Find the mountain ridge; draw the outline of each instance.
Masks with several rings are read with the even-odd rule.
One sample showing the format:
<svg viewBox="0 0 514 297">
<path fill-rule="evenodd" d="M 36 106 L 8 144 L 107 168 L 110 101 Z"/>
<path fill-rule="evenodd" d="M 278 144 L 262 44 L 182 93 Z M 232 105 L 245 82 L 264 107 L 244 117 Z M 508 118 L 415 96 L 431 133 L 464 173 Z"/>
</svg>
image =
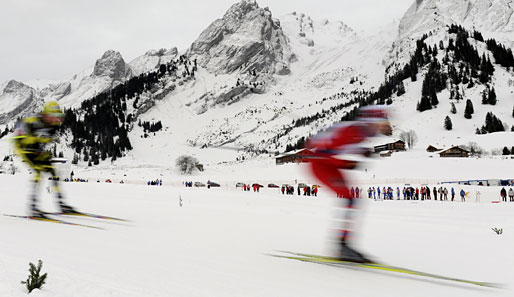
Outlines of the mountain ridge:
<svg viewBox="0 0 514 297">
<path fill-rule="evenodd" d="M 389 99 L 398 116 L 393 122 L 398 132 L 394 137 L 398 138 L 401 131 L 412 127 L 423 132 L 421 144 L 448 145 L 450 136 L 461 137 L 463 143 L 489 138 L 475 135 L 474 130 L 482 125 L 486 113 L 492 111 L 510 126 L 513 117 L 506 118 L 512 108 L 509 104 L 509 79 L 513 80 L 511 71 L 494 64 L 496 72 L 487 83 L 477 83 L 472 87 L 449 85 L 437 92 L 440 103 L 437 108 L 420 113 L 415 110 L 421 98 L 422 85 L 430 66 L 423 62 L 425 56 L 436 56 L 439 62 L 446 58 L 442 54 L 450 48 L 450 38 L 455 43 L 459 33 L 450 33 L 447 26 L 436 22 L 426 31 L 405 36 L 399 30 L 397 39 L 395 23 L 384 36 L 361 37 L 342 22 L 310 19 L 306 14 L 292 13 L 274 20 L 270 12 L 253 1 L 245 0 L 235 4 L 227 11 L 225 20 L 218 19 L 202 33 L 185 55 L 176 56 L 162 67 L 151 70 L 140 75 L 152 81 L 114 106 L 127 106 L 116 112 L 118 125 L 127 131 L 134 148 L 119 154 L 133 161 L 147 162 L 147 150 L 160 147 L 172 150 L 161 154 L 169 159 L 183 153 L 207 156 L 209 150 L 226 147 L 237 148 L 222 155 L 233 160 L 259 152 L 282 151 L 294 144 L 344 118 L 364 101 L 387 103 Z M 267 28 L 272 31 L 258 30 L 250 38 L 240 39 L 236 48 L 244 48 L 247 40 L 250 48 L 259 38 L 271 43 L 277 40 L 265 39 L 262 34 L 271 32 L 271 36 L 278 36 L 279 52 L 290 53 L 294 60 L 282 59 L 257 59 L 259 51 L 250 51 L 253 60 L 245 65 L 241 63 L 249 52 L 235 50 L 226 59 L 236 57 L 233 62 L 222 61 L 219 72 L 210 69 L 218 63 L 208 51 L 213 48 L 213 53 L 226 53 L 229 47 L 222 41 L 241 33 L 241 28 Z M 455 92 L 472 101 L 477 115 L 469 122 L 450 114 L 455 127 L 453 132 L 445 132 L 442 127 L 444 118 L 449 114 L 440 109 L 449 110 L 451 102 L 456 102 L 458 114 L 463 114 L 462 101 L 455 101 Z M 398 75 L 410 62 L 421 37 L 425 45 L 417 59 L 416 81 L 408 81 L 409 76 Z M 481 93 L 490 86 L 497 89 L 499 103 L 493 107 L 480 105 Z M 493 55 L 485 42 L 477 41 L 472 36 L 467 38 L 476 48 L 478 55 Z M 150 133 L 134 121 L 162 122 L 163 130 Z M 129 86 L 126 81 L 107 87 L 113 94 Z M 469 65 L 457 58 L 455 68 L 463 72 Z M 288 72 L 279 74 L 275 71 L 287 62 Z M 421 12 L 429 1 L 417 1 L 413 6 L 418 5 Z M 96 110 L 89 107 L 76 113 L 82 114 Z M 414 17 L 407 12 L 402 24 L 408 24 L 405 20 Z M 405 93 L 399 95 L 400 77 Z M 209 49 L 204 57 L 199 53 L 202 48 Z M 110 95 L 102 93 L 101 100 L 109 100 Z M 434 127 L 423 126 L 427 122 L 435 123 Z M 411 29 L 416 31 L 420 24 L 415 23 Z M 215 32 L 212 38 L 205 38 L 211 32 Z M 78 107 L 72 102 L 64 106 Z M 256 14 L 259 18 L 247 18 Z M 389 59 L 383 57 L 389 51 Z"/>
</svg>

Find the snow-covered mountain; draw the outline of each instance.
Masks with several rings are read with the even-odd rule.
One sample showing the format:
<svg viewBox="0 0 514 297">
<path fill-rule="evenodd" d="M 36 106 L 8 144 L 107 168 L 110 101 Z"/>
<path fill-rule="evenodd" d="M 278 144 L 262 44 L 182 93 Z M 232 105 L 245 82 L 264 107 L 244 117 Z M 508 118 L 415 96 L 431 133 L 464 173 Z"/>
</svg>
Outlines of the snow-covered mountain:
<svg viewBox="0 0 514 297">
<path fill-rule="evenodd" d="M 481 32 L 485 38 L 493 38 L 512 47 L 514 46 L 514 1 L 508 0 L 416 0 L 406 12 L 400 21 L 398 35 L 398 39 L 394 42 L 390 55 L 385 59 L 388 66 L 404 65 L 412 52 L 415 48 L 415 40 L 419 38 L 424 34 L 439 35 L 439 38 L 445 38 L 446 28 L 452 24 L 458 24 L 470 30 L 477 30 Z"/>
<path fill-rule="evenodd" d="M 62 105 L 68 107 L 77 107 L 83 101 L 91 98 L 97 94 L 111 88 L 117 84 L 124 81 L 132 76 L 132 71 L 130 67 L 124 60 L 119 52 L 112 50 L 107 50 L 95 63 L 94 67 L 74 76 L 71 80 L 52 86 L 50 92 L 45 92 L 46 98 L 57 100 Z"/>
<path fill-rule="evenodd" d="M 170 49 L 166 49 L 152 50 L 148 51 L 143 55 L 136 58 L 129 63 L 130 68 L 133 76 L 137 76 L 144 73 L 148 72 L 157 68 L 162 64 L 168 63 L 178 55 L 178 48 L 174 47 Z"/>
<path fill-rule="evenodd" d="M 399 29 L 401 37 L 423 34 L 438 27 L 443 27 L 450 24 L 457 24 L 469 28 L 473 28 L 484 33 L 492 32 L 514 34 L 514 18 L 512 17 L 514 8 L 514 2 L 510 0 L 416 0 L 405 14 L 401 21 Z"/>
<path fill-rule="evenodd" d="M 231 73 L 238 71 L 242 73 L 252 71 L 274 74 L 275 73 L 284 75 L 289 73 L 289 65 L 295 58 L 283 33 L 279 21 L 273 18 L 270 9 L 259 7 L 255 0 L 243 0 L 231 7 L 222 18 L 215 21 L 203 31 L 197 40 L 193 42 L 187 54 L 192 60 L 197 59 L 199 65 L 204 67 L 212 73 L 220 74 Z"/>
<path fill-rule="evenodd" d="M 36 91 L 32 88 L 20 82 L 11 79 L 10 81 L 2 85 L 0 89 L 0 124 L 5 124 L 10 122 L 18 116 L 23 116 L 33 111 L 33 110 L 37 103 Z"/>
<path fill-rule="evenodd" d="M 291 73 L 285 76 L 275 76 L 274 81 L 268 83 L 265 94 L 249 94 L 228 104 L 203 106 L 201 114 L 197 112 L 198 104 L 207 98 L 204 94 L 232 85 L 231 89 L 237 89 L 234 75 L 212 77 L 208 68 L 206 72 L 199 70 L 195 80 L 185 85 L 162 100 L 142 118 L 147 120 L 160 119 L 169 130 L 150 140 L 159 146 L 182 147 L 184 143 L 198 147 L 210 147 L 251 148 L 257 150 L 282 151 L 287 143 L 291 144 L 320 130 L 339 120 L 347 111 L 356 106 L 352 101 L 370 91 L 377 90 L 387 73 L 394 74 L 394 68 L 387 69 L 389 53 L 402 53 L 394 61 L 409 61 L 418 40 L 424 34 L 433 34 L 424 42 L 431 46 L 440 42 L 447 46 L 450 38 L 456 39 L 456 34 L 450 34 L 447 27 L 427 25 L 417 33 L 415 29 L 409 33 L 405 33 L 406 19 L 411 18 L 410 9 L 401 21 L 383 27 L 383 31 L 374 36 L 360 36 L 342 22 L 322 20 L 313 20 L 307 14 L 293 13 L 279 17 L 281 29 L 296 60 L 290 64 Z M 420 151 L 430 144 L 442 147 L 448 147 L 476 142 L 490 151 L 505 145 L 514 145 L 514 139 L 509 132 L 481 135 L 475 134 L 475 130 L 484 125 L 486 113 L 492 112 L 501 119 L 508 129 L 512 124 L 512 73 L 495 64 L 496 71 L 491 82 L 501 100 L 494 106 L 481 104 L 481 96 L 486 86 L 480 83 L 469 89 L 461 85 L 459 90 L 466 100 L 452 100 L 450 87 L 438 95 L 440 102 L 437 109 L 421 113 L 415 110 L 421 96 L 421 89 L 427 68 L 421 69 L 416 82 L 404 81 L 406 93 L 400 96 L 393 95 L 392 108 L 396 117 L 393 121 L 397 133 L 389 140 L 398 139 L 401 132 L 413 129 L 418 133 Z M 471 100 L 476 111 L 471 120 L 464 119 L 464 106 L 467 99 Z M 446 131 L 443 127 L 444 118 L 449 115 L 454 124 L 454 130 Z M 484 42 L 475 42 L 478 52 L 491 55 Z M 208 155 L 186 145 L 182 151 L 193 151 L 199 155 Z M 450 114 L 451 102 L 456 105 L 457 115 Z M 133 153 L 135 159 L 145 159 L 137 150 Z M 400 40 L 407 44 L 402 51 L 397 46 Z M 187 129 L 178 131 L 172 127 L 187 127 Z M 444 56 L 441 50 L 438 58 L 441 62 Z M 136 135 L 141 134 L 137 128 L 132 132 Z M 505 139 L 505 143 L 500 143 L 499 138 Z M 249 77 L 239 76 L 243 81 Z M 404 29 L 398 30 L 401 23 Z M 440 34 L 434 34 L 437 29 Z"/>
<path fill-rule="evenodd" d="M 135 76 L 157 69 L 160 65 L 169 62 L 178 55 L 177 47 L 169 49 L 151 50 L 127 63 L 119 52 L 112 50 L 107 51 L 90 67 L 74 75 L 71 79 L 63 81 L 52 81 L 40 79 L 35 79 L 22 83 L 11 80 L 0 85 L 2 93 L 0 108 L 0 123 L 11 122 L 24 113 L 33 112 L 46 100 L 57 100 L 62 106 L 67 108 L 80 106 L 82 102 Z"/>
<path fill-rule="evenodd" d="M 366 98 L 385 93 L 383 87 L 409 63 L 422 37 L 426 48 L 422 50 L 424 56 L 433 56 L 442 64 L 451 41 L 455 42 L 457 35 L 448 31 L 449 24 L 464 22 L 469 31 L 489 28 L 484 37 L 507 37 L 512 24 L 507 19 L 510 1 L 497 1 L 486 7 L 479 1 L 467 1 L 466 12 L 456 2 L 430 1 L 416 1 L 399 22 L 392 22 L 375 35 L 361 36 L 341 21 L 313 19 L 306 14 L 297 12 L 274 18 L 270 9 L 260 7 L 255 1 L 243 0 L 231 6 L 222 18 L 215 21 L 201 33 L 184 55 L 178 55 L 177 49 L 150 51 L 127 64 L 118 52 L 109 51 L 91 68 L 67 82 L 51 86 L 41 98 L 58 98 L 65 107 L 79 107 L 82 102 L 135 76 L 152 80 L 123 100 L 125 110 L 120 119 L 130 118 L 133 122 L 126 122 L 133 149 L 117 162 L 150 163 L 157 159 L 173 159 L 184 152 L 208 158 L 210 151 L 201 148 L 216 148 L 229 149 L 218 162 L 233 161 L 249 154 L 236 151 L 244 148 L 260 152 L 283 151 L 286 147 L 335 123 Z M 484 124 L 485 114 L 491 111 L 502 120 L 507 128 L 514 124 L 512 117 L 512 89 L 514 78 L 511 70 L 495 64 L 495 71 L 486 84 L 475 80 L 473 86 L 448 84 L 447 88 L 438 91 L 439 105 L 434 109 L 420 113 L 416 109 L 428 68 L 426 63 L 420 63 L 416 81 L 402 77 L 403 93 L 398 91 L 398 80 L 388 101 L 397 117 L 392 120 L 397 132 L 390 140 L 396 139 L 403 130 L 415 129 L 419 136 L 419 148 L 429 144 L 444 147 L 476 141 L 491 150 L 504 145 L 514 145 L 510 132 L 503 132 L 505 143 L 490 143 L 501 134 L 476 135 L 475 130 Z M 494 87 L 499 98 L 496 105 L 481 105 L 482 92 Z M 485 43 L 469 37 L 479 56 L 486 55 L 495 63 L 492 54 Z M 162 122 L 163 130 L 150 133 L 134 122 Z M 464 106 L 468 98 L 476 108 L 472 119 L 463 118 Z M 448 115 L 454 124 L 452 132 L 444 130 L 443 121 Z M 469 64 L 455 59 L 454 67 L 469 70 Z M 457 114 L 449 114 L 452 102 L 456 105 Z M 505 21 L 493 23 L 495 14 Z M 454 95 L 457 90 L 462 98 L 455 100 Z M 427 51 L 435 45 L 439 52 Z M 450 66 L 444 66 L 443 72 L 448 73 Z M 478 14 L 485 11 L 488 17 Z M 167 66 L 155 71 L 162 64 Z"/>
</svg>

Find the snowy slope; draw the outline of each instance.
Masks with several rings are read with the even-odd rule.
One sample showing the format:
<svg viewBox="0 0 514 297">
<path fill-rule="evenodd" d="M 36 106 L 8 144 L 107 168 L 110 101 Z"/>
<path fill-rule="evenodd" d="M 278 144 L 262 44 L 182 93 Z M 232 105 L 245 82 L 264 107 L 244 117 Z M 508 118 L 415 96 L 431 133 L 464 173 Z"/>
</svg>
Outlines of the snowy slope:
<svg viewBox="0 0 514 297">
<path fill-rule="evenodd" d="M 400 35 L 404 36 L 423 33 L 436 27 L 457 23 L 470 28 L 474 28 L 485 33 L 492 32 L 506 34 L 510 34 L 514 33 L 514 19 L 512 19 L 512 11 L 514 8 L 514 3 L 510 0 L 469 0 L 465 1 L 453 0 L 418 0 L 411 6 L 405 14 L 400 24 Z M 509 39 L 512 41 L 512 34 Z"/>
<path fill-rule="evenodd" d="M 257 82 L 264 81 L 266 90 L 266 94 L 253 94 L 224 103 L 214 103 L 207 99 L 234 88 L 239 79 L 247 85 L 256 79 L 251 76 L 240 74 L 214 75 L 200 68 L 195 74 L 195 80 L 190 81 L 181 86 L 160 101 L 156 102 L 156 106 L 141 116 L 141 120 L 148 121 L 161 120 L 166 128 L 149 139 L 151 147 L 169 146 L 180 152 L 199 150 L 188 146 L 224 146 L 230 149 L 244 148 L 249 146 L 259 149 L 283 150 L 287 142 L 320 130 L 334 122 L 344 114 L 343 110 L 318 123 L 313 127 L 304 127 L 290 131 L 275 144 L 274 137 L 293 121 L 302 117 L 315 114 L 331 107 L 351 100 L 353 93 L 375 87 L 382 81 L 384 68 L 382 64 L 383 53 L 396 34 L 382 34 L 365 38 L 356 36 L 352 30 L 341 22 L 326 20 L 313 20 L 304 14 L 290 14 L 279 18 L 280 24 L 297 59 L 291 66 L 290 75 L 274 77 L 270 82 L 266 77 L 256 77 Z M 134 160 L 146 160 L 146 145 L 140 148 L 136 147 L 133 153 Z M 132 139 L 137 139 L 143 133 L 136 127 L 132 134 Z M 233 152 L 233 158 L 225 161 L 233 161 L 243 153 Z M 358 79 L 357 83 L 350 83 L 354 78 Z M 312 40 L 313 44 L 306 43 L 307 39 Z M 163 157 L 171 155 L 167 150 Z M 300 32 L 305 32 L 305 36 L 300 36 Z M 312 21 L 312 26 L 305 24 Z M 395 32 L 394 26 L 389 30 Z"/>
<path fill-rule="evenodd" d="M 437 201 L 362 201 L 361 225 L 354 244 L 376 259 L 386 263 L 449 276 L 505 284 L 503 289 L 480 288 L 470 285 L 456 285 L 450 282 L 429 280 L 412 276 L 338 268 L 274 258 L 265 255 L 278 250 L 285 250 L 330 255 L 335 251 L 333 241 L 338 201 L 322 189 L 319 198 L 285 197 L 276 189 L 262 189 L 260 193 L 244 192 L 234 189 L 233 183 L 210 189 L 184 188 L 180 185 L 170 186 L 166 178 L 162 187 L 128 184 L 95 183 L 91 178 L 89 183 L 64 184 L 64 190 L 71 203 L 80 209 L 130 219 L 129 223 L 117 223 L 99 220 L 72 218 L 68 220 L 105 228 L 100 230 L 17 219 L 0 216 L 0 230 L 3 240 L 0 246 L 0 295 L 5 296 L 26 296 L 26 290 L 19 282 L 26 279 L 29 262 L 43 261 L 43 271 L 49 274 L 42 291 L 35 290 L 31 296 L 124 296 L 210 296 L 339 296 L 344 295 L 359 296 L 512 296 L 514 283 L 510 275 L 514 259 L 510 251 L 514 238 L 510 232 L 514 226 L 512 214 L 514 203 L 493 204 L 486 202 L 495 199 L 497 188 L 482 189 L 482 203 L 441 202 Z M 0 201 L 1 213 L 22 214 L 25 210 L 25 198 L 29 193 L 28 175 L 0 176 L 0 185 L 5 196 Z M 247 174 L 238 176 L 242 179 L 251 178 L 250 170 L 261 176 L 272 172 L 245 166 Z M 49 210 L 54 209 L 53 200 L 44 190 L 42 207 Z M 299 169 L 295 166 L 292 170 L 281 170 L 283 177 L 293 183 L 289 174 Z M 504 228 L 504 235 L 496 235 L 490 228 Z"/>
<path fill-rule="evenodd" d="M 165 64 L 175 58 L 177 57 L 178 51 L 176 47 L 169 49 L 151 50 L 140 56 L 136 58 L 129 63 L 133 76 L 137 76 L 143 73 L 146 73 L 159 67 L 161 64 Z"/>
<path fill-rule="evenodd" d="M 420 101 L 423 76 L 413 83 L 410 79 L 405 80 L 406 94 L 399 97 L 393 95 L 392 111 L 394 116 L 392 121 L 395 129 L 395 134 L 397 138 L 402 131 L 414 130 L 418 135 L 419 141 L 418 148 L 423 151 L 429 144 L 439 148 L 449 148 L 455 145 L 465 145 L 471 142 L 475 142 L 488 151 L 499 150 L 505 146 L 510 147 L 514 145 L 514 133 L 509 132 L 514 124 L 514 119 L 512 115 L 512 111 L 514 104 L 514 73 L 502 67 L 495 63 L 495 72 L 491 84 L 495 89 L 499 100 L 496 105 L 482 105 L 482 93 L 487 87 L 479 84 L 470 89 L 464 85 L 460 86 L 464 100 L 450 99 L 448 88 L 437 95 L 440 103 L 437 108 L 419 113 L 416 109 L 416 104 Z M 503 123 L 507 132 L 479 135 L 475 134 L 476 129 L 481 128 L 484 124 L 487 112 L 493 112 Z M 455 35 L 441 32 L 428 38 L 424 43 L 429 44 L 438 44 L 441 40 L 446 44 L 450 38 L 455 39 Z M 464 118 L 465 103 L 468 99 L 472 102 L 475 112 L 470 120 Z M 494 63 L 494 59 L 484 44 L 472 39 L 468 39 L 476 47 L 480 55 L 484 53 L 491 56 Z M 443 128 L 445 116 L 449 116 L 453 124 L 453 128 L 450 132 Z M 457 114 L 450 113 L 451 103 L 455 103 Z M 444 53 L 440 53 L 438 57 L 440 62 Z"/>
<path fill-rule="evenodd" d="M 457 24 L 463 26 L 469 30 L 477 30 L 481 32 L 485 39 L 494 38 L 510 47 L 514 46 L 514 18 L 512 18 L 514 11 L 514 3 L 510 0 L 468 0 L 464 1 L 456 0 L 417 0 L 412 5 L 405 13 L 399 24 L 399 35 L 393 46 L 391 52 L 386 60 L 387 65 L 404 65 L 409 56 L 415 48 L 415 40 L 428 33 L 442 37 L 446 31 L 446 27 L 452 24 Z"/>
</svg>

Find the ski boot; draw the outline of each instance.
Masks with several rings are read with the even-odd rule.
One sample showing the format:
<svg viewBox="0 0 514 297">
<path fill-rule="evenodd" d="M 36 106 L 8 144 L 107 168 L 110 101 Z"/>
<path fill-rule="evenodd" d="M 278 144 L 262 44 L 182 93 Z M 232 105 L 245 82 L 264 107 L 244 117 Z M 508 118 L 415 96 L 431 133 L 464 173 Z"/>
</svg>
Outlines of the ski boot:
<svg viewBox="0 0 514 297">
<path fill-rule="evenodd" d="M 45 219 L 49 219 L 50 218 L 46 216 L 46 213 L 42 211 L 35 207 L 32 207 L 30 214 L 30 217 L 35 218 Z"/>
<path fill-rule="evenodd" d="M 340 250 L 338 259 L 342 261 L 345 261 L 359 263 L 373 263 L 375 262 L 371 260 L 362 254 L 350 247 L 349 247 L 345 241 L 341 241 L 340 246 Z"/>
<path fill-rule="evenodd" d="M 77 210 L 70 206 L 64 203 L 59 203 L 59 206 L 62 214 L 78 214 L 81 213 L 77 211 Z"/>
</svg>

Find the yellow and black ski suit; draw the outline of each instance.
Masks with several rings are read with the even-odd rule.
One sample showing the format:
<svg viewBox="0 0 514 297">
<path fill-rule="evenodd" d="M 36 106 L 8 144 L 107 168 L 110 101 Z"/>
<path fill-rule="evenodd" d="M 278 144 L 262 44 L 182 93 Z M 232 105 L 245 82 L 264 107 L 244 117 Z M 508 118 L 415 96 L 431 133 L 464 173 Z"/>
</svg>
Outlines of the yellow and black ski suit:
<svg viewBox="0 0 514 297">
<path fill-rule="evenodd" d="M 59 200 L 60 205 L 62 202 L 62 196 L 59 187 L 55 169 L 51 162 L 52 154 L 44 150 L 44 146 L 52 141 L 54 136 L 57 132 L 58 126 L 52 126 L 43 122 L 40 115 L 35 115 L 24 118 L 17 123 L 14 137 L 15 151 L 34 171 L 34 182 L 33 191 L 31 196 L 32 204 L 32 209 L 36 208 L 38 187 L 42 172 L 48 172 L 52 176 L 53 184 L 53 190 Z"/>
</svg>

